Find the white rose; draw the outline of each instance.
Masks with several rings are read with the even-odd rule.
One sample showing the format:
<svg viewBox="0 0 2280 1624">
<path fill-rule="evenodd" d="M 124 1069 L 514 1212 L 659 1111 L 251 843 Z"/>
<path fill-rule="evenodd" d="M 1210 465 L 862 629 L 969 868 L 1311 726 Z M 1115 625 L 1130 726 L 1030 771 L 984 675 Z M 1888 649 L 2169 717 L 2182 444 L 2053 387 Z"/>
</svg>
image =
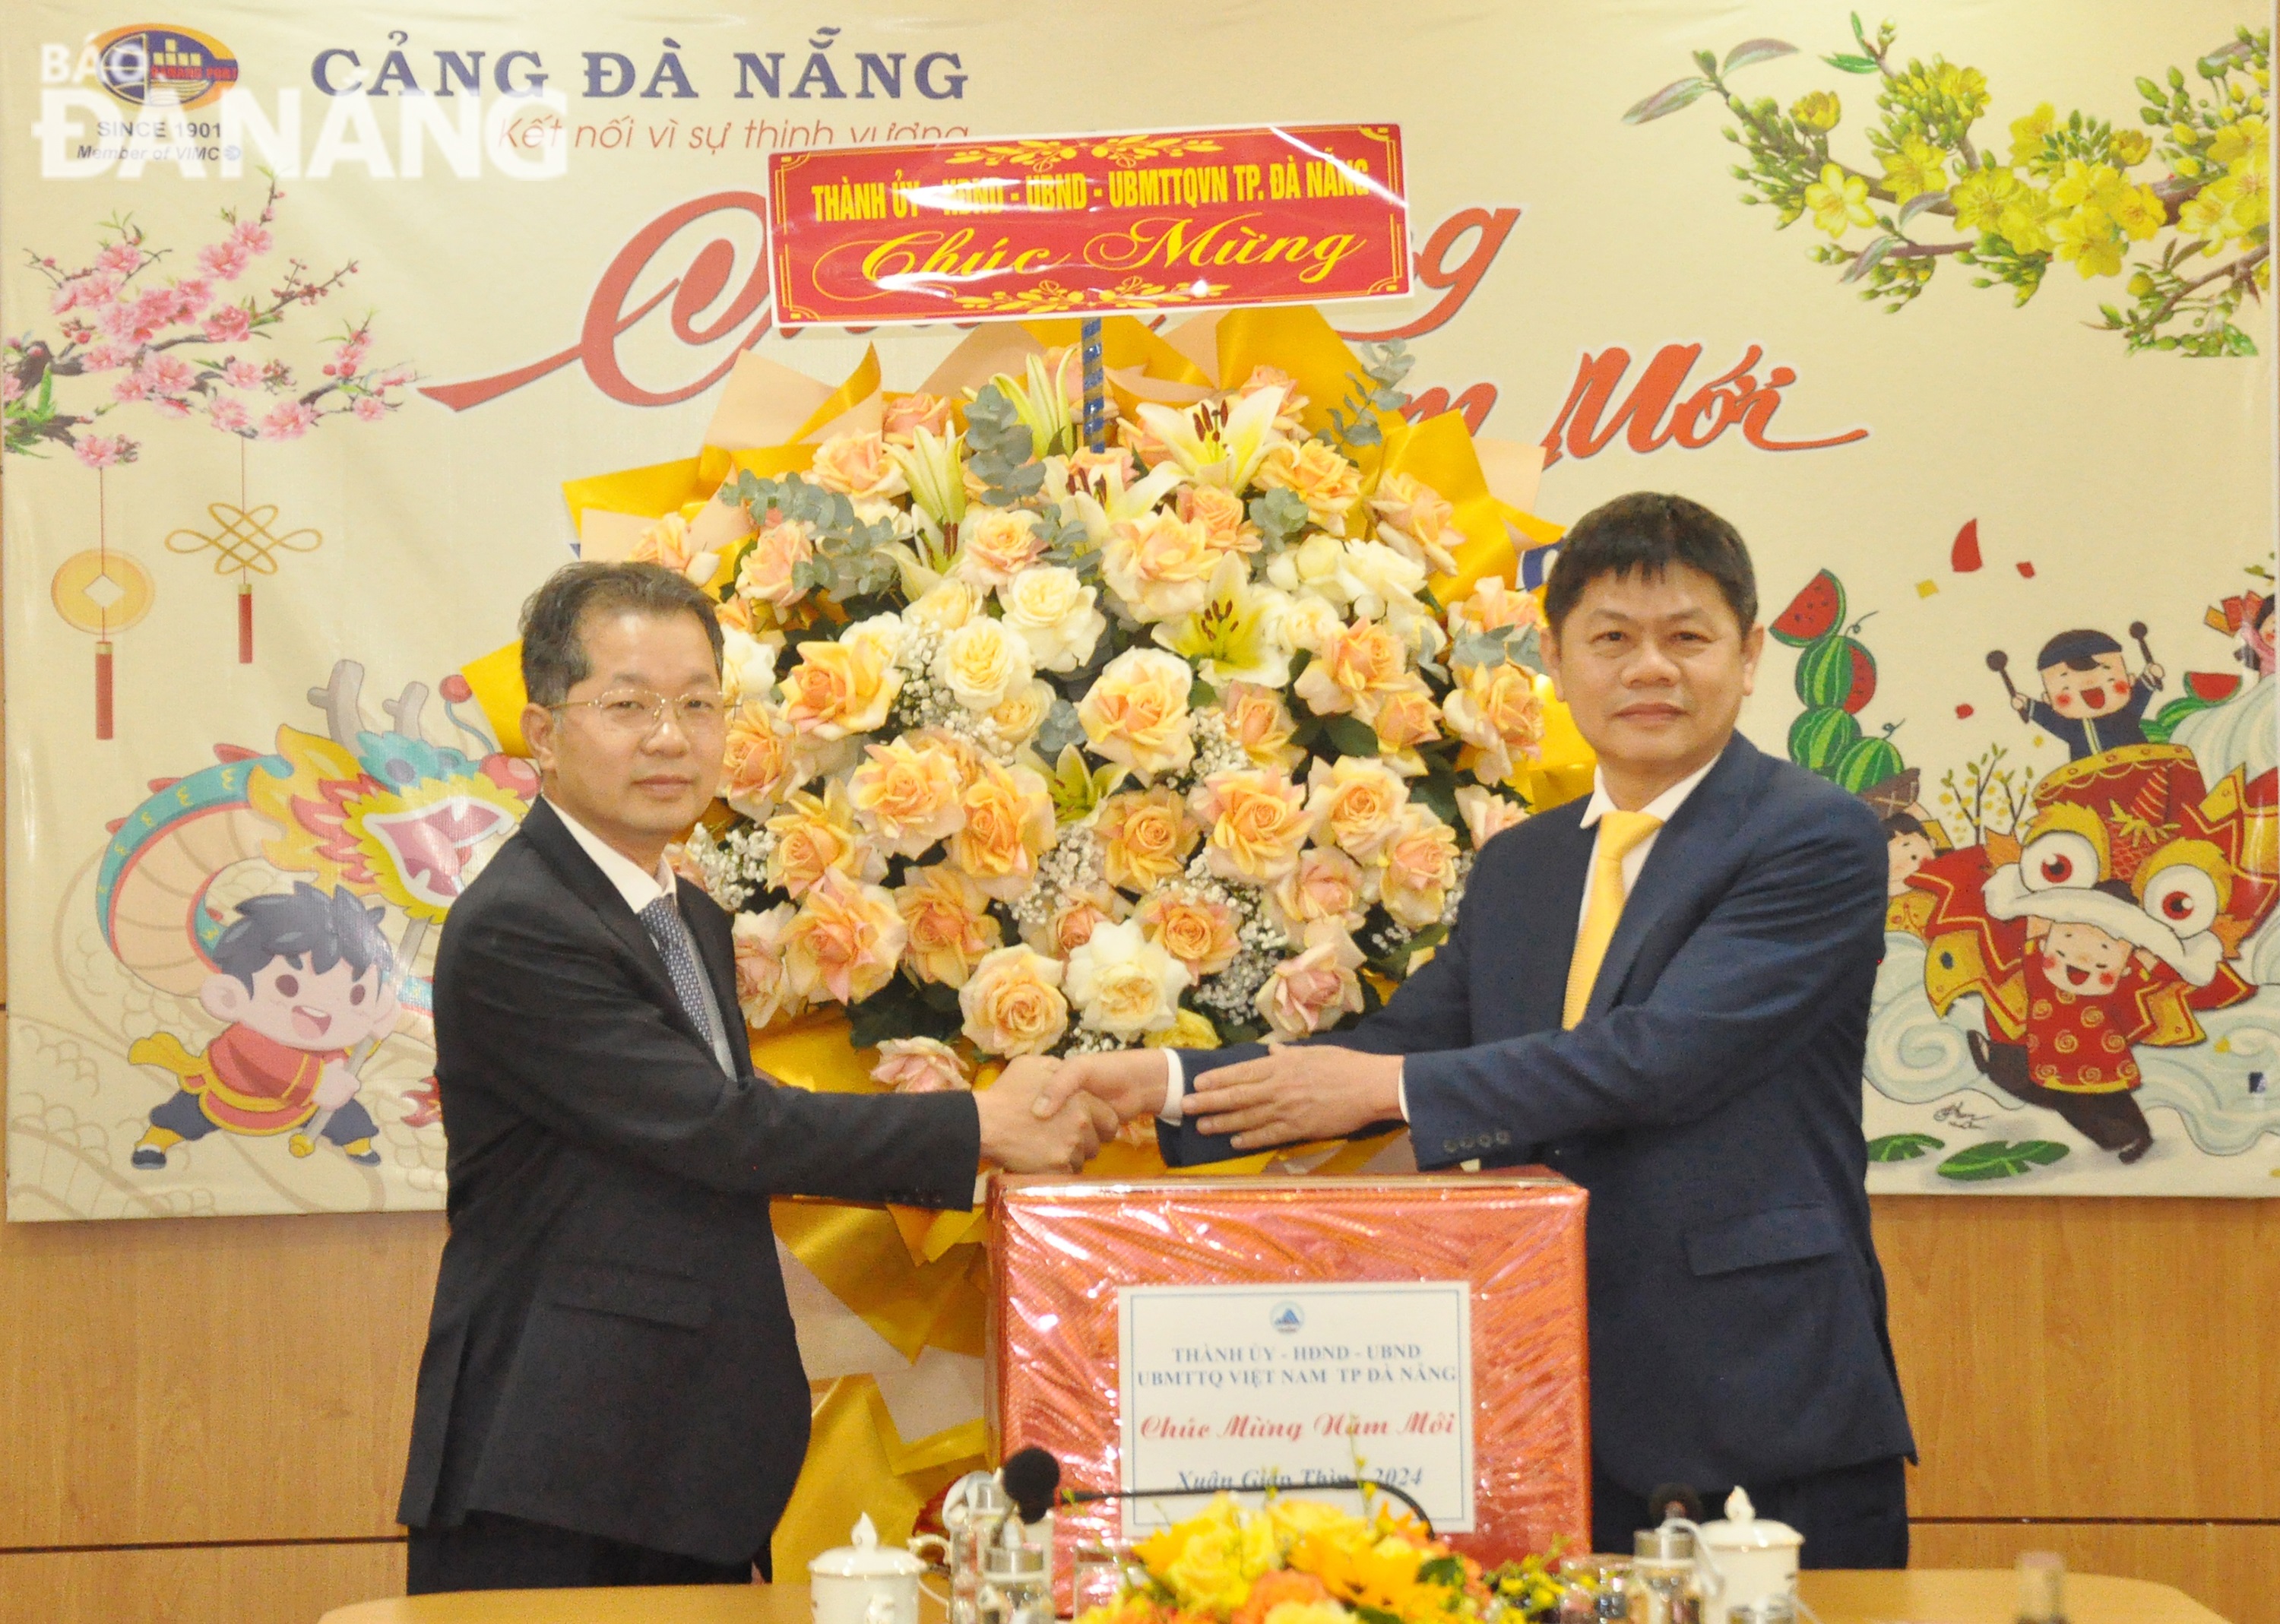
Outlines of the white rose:
<svg viewBox="0 0 2280 1624">
<path fill-rule="evenodd" d="M 994 710 L 1019 688 L 1026 686 L 1034 673 L 1029 645 L 1002 620 L 980 616 L 946 635 L 934 663 L 933 673 L 965 709 L 982 714 Z"/>
<path fill-rule="evenodd" d="M 1357 589 L 1352 599 L 1356 612 L 1375 619 L 1383 615 L 1395 604 L 1413 604 L 1426 580 L 1425 567 L 1381 542 L 1348 543 L 1344 548 L 1344 571 Z"/>
<path fill-rule="evenodd" d="M 761 641 L 734 627 L 723 627 L 722 686 L 728 704 L 732 708 L 747 697 L 761 698 L 772 693 L 775 680 L 776 664 L 784 645 L 780 634 L 769 641 Z"/>
<path fill-rule="evenodd" d="M 843 645 L 867 655 L 874 651 L 882 663 L 892 665 L 897 660 L 909 640 L 910 632 L 896 612 L 886 612 L 851 625 L 843 631 L 838 640 Z"/>
<path fill-rule="evenodd" d="M 1291 647 L 1318 653 L 1323 643 L 1344 628 L 1344 620 L 1338 609 L 1324 598 L 1309 593 L 1285 599 L 1279 629 L 1282 639 Z"/>
<path fill-rule="evenodd" d="M 963 580 L 944 577 L 901 612 L 905 625 L 943 633 L 950 633 L 966 625 L 979 610 L 982 598 L 982 591 Z"/>
<path fill-rule="evenodd" d="M 1098 589 L 1083 584 L 1075 569 L 1057 566 L 1027 568 L 998 589 L 1005 620 L 1028 643 L 1035 667 L 1062 673 L 1075 670 L 1090 658 L 1107 621 L 1097 608 Z"/>
<path fill-rule="evenodd" d="M 1064 990 L 1081 1011 L 1083 1026 L 1128 1040 L 1170 1028 L 1178 1018 L 1178 996 L 1190 982 L 1190 972 L 1159 945 L 1146 940 L 1138 920 L 1096 925 L 1090 938 L 1069 955 Z"/>
</svg>

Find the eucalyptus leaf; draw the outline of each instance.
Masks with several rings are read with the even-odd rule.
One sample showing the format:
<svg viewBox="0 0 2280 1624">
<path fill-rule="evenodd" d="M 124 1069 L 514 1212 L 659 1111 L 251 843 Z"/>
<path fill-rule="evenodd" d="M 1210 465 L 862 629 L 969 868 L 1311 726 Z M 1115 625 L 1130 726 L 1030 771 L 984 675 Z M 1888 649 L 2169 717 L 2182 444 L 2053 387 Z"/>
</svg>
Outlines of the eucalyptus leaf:
<svg viewBox="0 0 2280 1624">
<path fill-rule="evenodd" d="M 1689 105 L 1714 88 L 1708 80 L 1695 75 L 1672 82 L 1634 105 L 1622 115 L 1621 121 L 1629 125 L 1637 125 L 1654 120 Z"/>
<path fill-rule="evenodd" d="M 1729 74 L 1738 69 L 1796 53 L 1798 48 L 1785 42 L 1770 38 L 1759 38 L 1742 42 L 1729 50 L 1722 65 L 1721 73 Z"/>
</svg>

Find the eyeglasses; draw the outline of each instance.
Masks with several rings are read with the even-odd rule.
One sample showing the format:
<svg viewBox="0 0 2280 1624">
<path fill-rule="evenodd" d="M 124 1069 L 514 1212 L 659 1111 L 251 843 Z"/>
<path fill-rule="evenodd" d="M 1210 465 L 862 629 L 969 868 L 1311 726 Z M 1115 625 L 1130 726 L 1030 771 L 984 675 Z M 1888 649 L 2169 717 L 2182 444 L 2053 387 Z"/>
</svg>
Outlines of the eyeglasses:
<svg viewBox="0 0 2280 1624">
<path fill-rule="evenodd" d="M 726 696 L 719 691 L 687 693 L 670 699 L 648 689 L 618 689 L 585 701 L 567 701 L 546 708 L 556 711 L 581 708 L 590 709 L 607 730 L 628 738 L 645 738 L 661 727 L 669 713 L 684 735 L 692 735 L 719 730 L 725 721 Z"/>
</svg>

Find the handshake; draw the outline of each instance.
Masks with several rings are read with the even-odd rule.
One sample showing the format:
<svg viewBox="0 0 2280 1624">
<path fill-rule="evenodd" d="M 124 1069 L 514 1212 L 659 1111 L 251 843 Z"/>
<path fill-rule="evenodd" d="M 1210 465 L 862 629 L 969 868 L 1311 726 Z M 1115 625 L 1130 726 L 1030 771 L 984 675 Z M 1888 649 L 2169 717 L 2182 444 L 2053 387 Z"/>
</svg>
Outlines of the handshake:
<svg viewBox="0 0 2280 1624">
<path fill-rule="evenodd" d="M 1164 1104 L 1167 1074 L 1167 1059 L 1161 1051 L 1142 1050 L 1082 1055 L 1064 1059 L 1033 1055 L 1015 1058 L 990 1088 L 975 1093 L 984 1159 L 1009 1172 L 1080 1171 L 1126 1120 L 1155 1113 Z"/>
<path fill-rule="evenodd" d="M 1227 1135 L 1233 1153 L 1311 1140 L 1343 1137 L 1376 1123 L 1397 1123 L 1404 1115 L 1402 1058 L 1318 1043 L 1296 1048 L 1270 1043 L 1265 1055 L 1204 1073 L 1194 1080 L 1182 1112 L 1205 1135 Z M 1165 1108 L 1170 1074 L 1165 1051 L 1136 1050 L 1079 1055 L 1064 1059 L 1027 1056 L 1012 1063 L 992 1088 L 977 1094 L 983 1158 L 1011 1172 L 1078 1171 L 1124 1121 L 1154 1115 Z"/>
</svg>

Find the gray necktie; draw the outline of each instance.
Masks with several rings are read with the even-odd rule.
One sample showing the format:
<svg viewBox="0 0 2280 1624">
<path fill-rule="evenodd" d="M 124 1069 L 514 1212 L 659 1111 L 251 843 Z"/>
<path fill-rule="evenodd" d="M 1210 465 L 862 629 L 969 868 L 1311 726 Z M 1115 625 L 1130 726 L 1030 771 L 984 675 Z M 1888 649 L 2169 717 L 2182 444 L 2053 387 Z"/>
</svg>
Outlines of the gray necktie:
<svg viewBox="0 0 2280 1624">
<path fill-rule="evenodd" d="M 723 1047 L 722 1038 L 686 926 L 670 897 L 661 896 L 640 911 L 639 918 L 661 953 L 684 1011 L 718 1057 Z"/>
</svg>

